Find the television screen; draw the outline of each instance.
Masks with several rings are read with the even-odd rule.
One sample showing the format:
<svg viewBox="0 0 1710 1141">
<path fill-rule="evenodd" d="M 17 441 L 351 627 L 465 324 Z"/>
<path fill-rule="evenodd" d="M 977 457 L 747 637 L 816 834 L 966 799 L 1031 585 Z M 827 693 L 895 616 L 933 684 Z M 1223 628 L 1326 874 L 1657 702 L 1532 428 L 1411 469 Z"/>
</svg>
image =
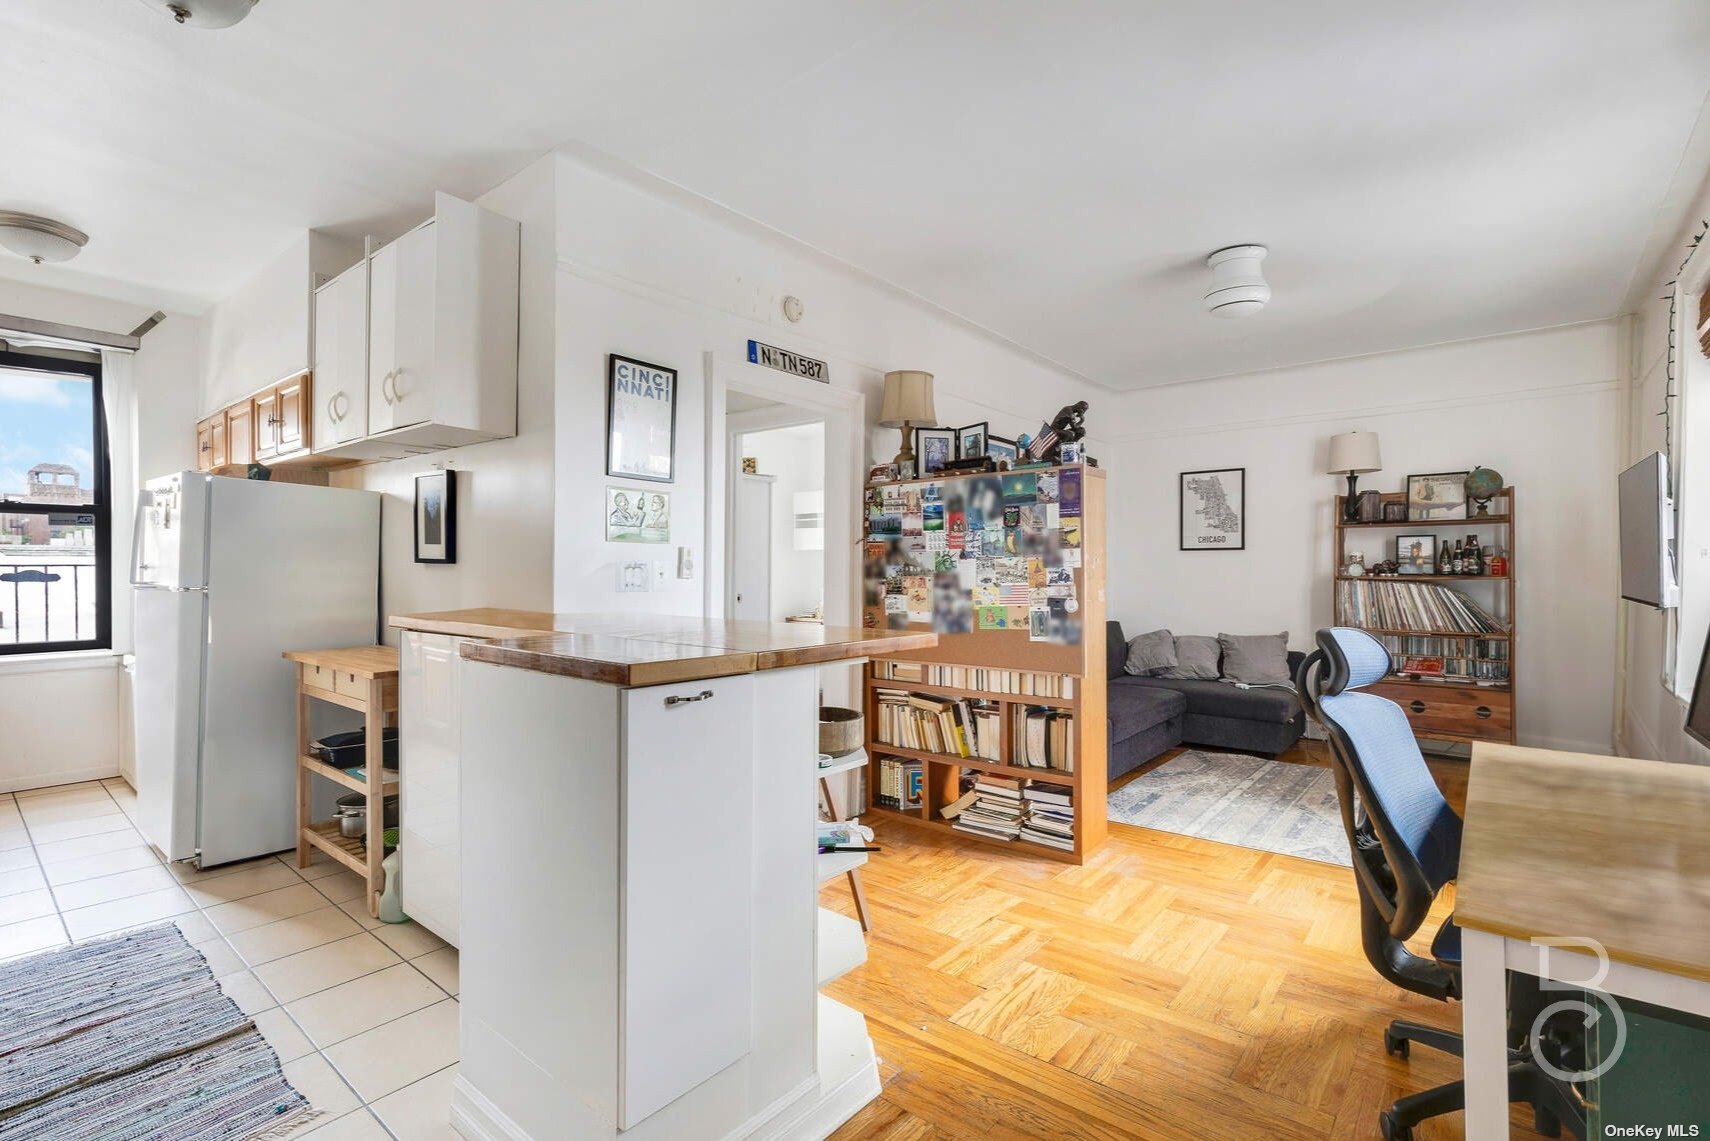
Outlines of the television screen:
<svg viewBox="0 0 1710 1141">
<path fill-rule="evenodd" d="M 1618 479 L 1621 597 L 1661 609 L 1678 606 L 1679 597 L 1674 558 L 1674 519 L 1666 456 L 1654 452 L 1623 472 Z"/>
<path fill-rule="evenodd" d="M 1701 744 L 1710 747 L 1710 639 L 1707 640 L 1699 666 L 1685 725 L 1686 732 Z"/>
</svg>

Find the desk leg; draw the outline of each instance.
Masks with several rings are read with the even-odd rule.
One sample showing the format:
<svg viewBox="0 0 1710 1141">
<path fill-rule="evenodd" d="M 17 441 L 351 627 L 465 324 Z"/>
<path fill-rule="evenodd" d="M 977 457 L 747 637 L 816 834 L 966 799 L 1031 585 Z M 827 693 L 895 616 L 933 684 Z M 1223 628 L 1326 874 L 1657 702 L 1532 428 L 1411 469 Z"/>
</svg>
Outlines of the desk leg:
<svg viewBox="0 0 1710 1141">
<path fill-rule="evenodd" d="M 1464 1043 L 1463 1073 L 1465 1082 L 1465 1136 L 1468 1141 L 1494 1141 L 1508 1137 L 1507 1021 L 1505 971 L 1505 940 L 1500 936 L 1471 929 L 1462 929 L 1462 1012 Z"/>
</svg>

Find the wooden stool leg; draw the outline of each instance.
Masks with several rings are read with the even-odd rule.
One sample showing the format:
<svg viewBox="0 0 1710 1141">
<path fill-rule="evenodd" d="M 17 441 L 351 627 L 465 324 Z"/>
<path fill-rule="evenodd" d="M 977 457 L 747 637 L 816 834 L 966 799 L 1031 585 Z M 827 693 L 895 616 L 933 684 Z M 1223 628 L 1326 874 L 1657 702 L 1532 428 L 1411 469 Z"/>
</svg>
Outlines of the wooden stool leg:
<svg viewBox="0 0 1710 1141">
<path fill-rule="evenodd" d="M 308 754 L 310 743 L 310 699 L 303 686 L 303 666 L 298 664 L 297 714 L 297 742 L 298 758 L 293 761 L 297 777 L 296 852 L 297 868 L 308 868 L 311 857 L 311 848 L 304 835 L 311 822 L 311 787 L 310 774 L 303 766 L 300 758 Z"/>
<path fill-rule="evenodd" d="M 365 721 L 366 749 L 365 753 L 367 821 L 366 848 L 366 899 L 370 915 L 378 918 L 378 902 L 383 883 L 382 861 L 384 854 L 384 729 L 385 721 L 383 680 L 374 677 L 369 683 L 369 693 Z"/>
<path fill-rule="evenodd" d="M 847 874 L 858 918 L 863 932 L 871 932 L 871 925 L 869 913 L 858 869 L 850 869 Z"/>
</svg>

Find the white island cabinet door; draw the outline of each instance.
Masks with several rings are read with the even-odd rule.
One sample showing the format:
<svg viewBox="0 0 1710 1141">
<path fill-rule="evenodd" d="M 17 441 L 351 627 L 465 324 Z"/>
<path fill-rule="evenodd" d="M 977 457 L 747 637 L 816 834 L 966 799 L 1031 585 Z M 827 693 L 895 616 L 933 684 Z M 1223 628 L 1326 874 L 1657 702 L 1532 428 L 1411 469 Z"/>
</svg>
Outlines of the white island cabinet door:
<svg viewBox="0 0 1710 1141">
<path fill-rule="evenodd" d="M 459 653 L 463 639 L 407 630 L 402 637 L 400 668 L 400 834 L 401 848 L 406 866 L 403 877 L 403 908 L 411 918 L 454 946 L 459 944 L 461 860 L 460 856 Z"/>
<path fill-rule="evenodd" d="M 754 681 L 747 675 L 623 691 L 620 953 L 621 988 L 619 1128 L 629 1129 L 750 1052 L 752 1019 L 752 909 L 755 746 Z"/>
</svg>

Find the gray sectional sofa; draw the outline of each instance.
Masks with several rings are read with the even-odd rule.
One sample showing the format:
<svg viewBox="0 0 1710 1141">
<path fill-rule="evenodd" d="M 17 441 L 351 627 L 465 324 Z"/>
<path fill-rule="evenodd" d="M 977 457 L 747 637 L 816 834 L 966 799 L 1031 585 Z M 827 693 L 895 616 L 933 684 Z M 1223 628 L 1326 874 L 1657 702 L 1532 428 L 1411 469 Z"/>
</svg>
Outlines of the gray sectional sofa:
<svg viewBox="0 0 1710 1141">
<path fill-rule="evenodd" d="M 1124 672 L 1128 642 L 1118 621 L 1107 622 L 1107 659 L 1108 775 L 1113 780 L 1181 743 L 1275 756 L 1288 748 L 1305 733 L 1305 712 L 1296 694 L 1279 688 L 1240 689 L 1230 682 L 1133 676 Z M 1287 661 L 1292 674 L 1304 655 L 1290 650 Z"/>
</svg>

